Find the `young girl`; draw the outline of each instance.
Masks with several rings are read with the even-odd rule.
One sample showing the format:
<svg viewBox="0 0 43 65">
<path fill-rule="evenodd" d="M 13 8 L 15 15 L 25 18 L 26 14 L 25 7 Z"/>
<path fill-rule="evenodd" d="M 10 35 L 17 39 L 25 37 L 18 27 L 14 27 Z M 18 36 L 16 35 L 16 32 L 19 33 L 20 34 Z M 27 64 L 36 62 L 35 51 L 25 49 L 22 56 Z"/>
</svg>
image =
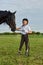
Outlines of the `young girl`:
<svg viewBox="0 0 43 65">
<path fill-rule="evenodd" d="M 19 55 L 21 52 L 21 50 L 24 43 L 25 42 L 26 51 L 25 54 L 27 56 L 29 56 L 29 48 L 28 41 L 29 43 L 28 35 L 29 33 L 33 33 L 32 32 L 29 25 L 28 24 L 29 22 L 27 18 L 24 18 L 22 21 L 22 26 L 20 28 L 16 28 L 16 30 L 20 30 L 21 32 L 21 36 L 22 34 L 21 39 L 19 50 Z"/>
</svg>

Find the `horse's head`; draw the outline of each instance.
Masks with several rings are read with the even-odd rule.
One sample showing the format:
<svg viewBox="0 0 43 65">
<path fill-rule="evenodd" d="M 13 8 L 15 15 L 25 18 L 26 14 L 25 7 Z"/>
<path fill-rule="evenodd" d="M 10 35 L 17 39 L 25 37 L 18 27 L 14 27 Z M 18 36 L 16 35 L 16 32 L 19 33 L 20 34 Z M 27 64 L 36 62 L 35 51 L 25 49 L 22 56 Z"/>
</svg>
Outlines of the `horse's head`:
<svg viewBox="0 0 43 65">
<path fill-rule="evenodd" d="M 8 15 L 8 17 L 6 23 L 10 26 L 11 30 L 11 31 L 15 31 L 16 29 L 15 19 L 15 15 L 16 11 L 13 13 L 12 14 L 9 10 Z"/>
</svg>

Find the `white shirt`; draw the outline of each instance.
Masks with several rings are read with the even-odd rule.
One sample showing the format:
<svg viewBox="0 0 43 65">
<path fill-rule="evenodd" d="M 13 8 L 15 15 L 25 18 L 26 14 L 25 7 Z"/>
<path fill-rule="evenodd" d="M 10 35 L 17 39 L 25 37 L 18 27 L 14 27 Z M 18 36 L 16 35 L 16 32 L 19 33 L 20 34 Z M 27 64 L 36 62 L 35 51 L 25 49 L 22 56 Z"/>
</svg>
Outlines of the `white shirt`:
<svg viewBox="0 0 43 65">
<path fill-rule="evenodd" d="M 21 34 L 25 35 L 27 33 L 30 31 L 31 31 L 31 29 L 29 25 L 24 25 L 26 26 L 21 26 L 20 29 Z"/>
</svg>

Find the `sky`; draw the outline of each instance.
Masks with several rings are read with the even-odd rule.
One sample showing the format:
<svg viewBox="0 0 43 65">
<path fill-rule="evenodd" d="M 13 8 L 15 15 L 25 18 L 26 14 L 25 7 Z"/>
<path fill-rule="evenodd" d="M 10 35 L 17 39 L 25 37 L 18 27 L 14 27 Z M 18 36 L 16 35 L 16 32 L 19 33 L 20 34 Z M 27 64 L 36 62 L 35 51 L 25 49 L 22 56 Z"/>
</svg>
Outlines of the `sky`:
<svg viewBox="0 0 43 65">
<path fill-rule="evenodd" d="M 20 27 L 22 24 L 22 19 L 24 18 L 28 18 L 30 24 L 29 24 L 33 32 L 34 31 L 43 32 L 43 0 L 0 0 L 0 10 L 10 10 L 12 12 L 17 11 L 16 14 L 16 23 L 17 27 Z M 0 32 L 12 32 L 9 30 L 11 30 L 8 25 L 4 24 L 1 24 L 0 27 Z"/>
</svg>

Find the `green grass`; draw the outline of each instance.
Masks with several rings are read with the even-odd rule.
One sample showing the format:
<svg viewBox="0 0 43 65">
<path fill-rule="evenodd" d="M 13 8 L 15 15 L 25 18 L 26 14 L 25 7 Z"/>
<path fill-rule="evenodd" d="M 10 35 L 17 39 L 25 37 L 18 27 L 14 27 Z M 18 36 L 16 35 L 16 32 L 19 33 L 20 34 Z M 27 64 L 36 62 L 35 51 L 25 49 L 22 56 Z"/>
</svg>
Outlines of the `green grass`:
<svg viewBox="0 0 43 65">
<path fill-rule="evenodd" d="M 23 46 L 22 53 L 22 55 L 19 55 L 17 54 L 19 46 L 21 36 L 19 35 L 0 35 L 0 65 L 43 65 L 43 36 L 41 35 L 31 35 L 29 36 L 30 44 L 30 56 L 28 57 L 25 56 L 25 46 Z"/>
</svg>

